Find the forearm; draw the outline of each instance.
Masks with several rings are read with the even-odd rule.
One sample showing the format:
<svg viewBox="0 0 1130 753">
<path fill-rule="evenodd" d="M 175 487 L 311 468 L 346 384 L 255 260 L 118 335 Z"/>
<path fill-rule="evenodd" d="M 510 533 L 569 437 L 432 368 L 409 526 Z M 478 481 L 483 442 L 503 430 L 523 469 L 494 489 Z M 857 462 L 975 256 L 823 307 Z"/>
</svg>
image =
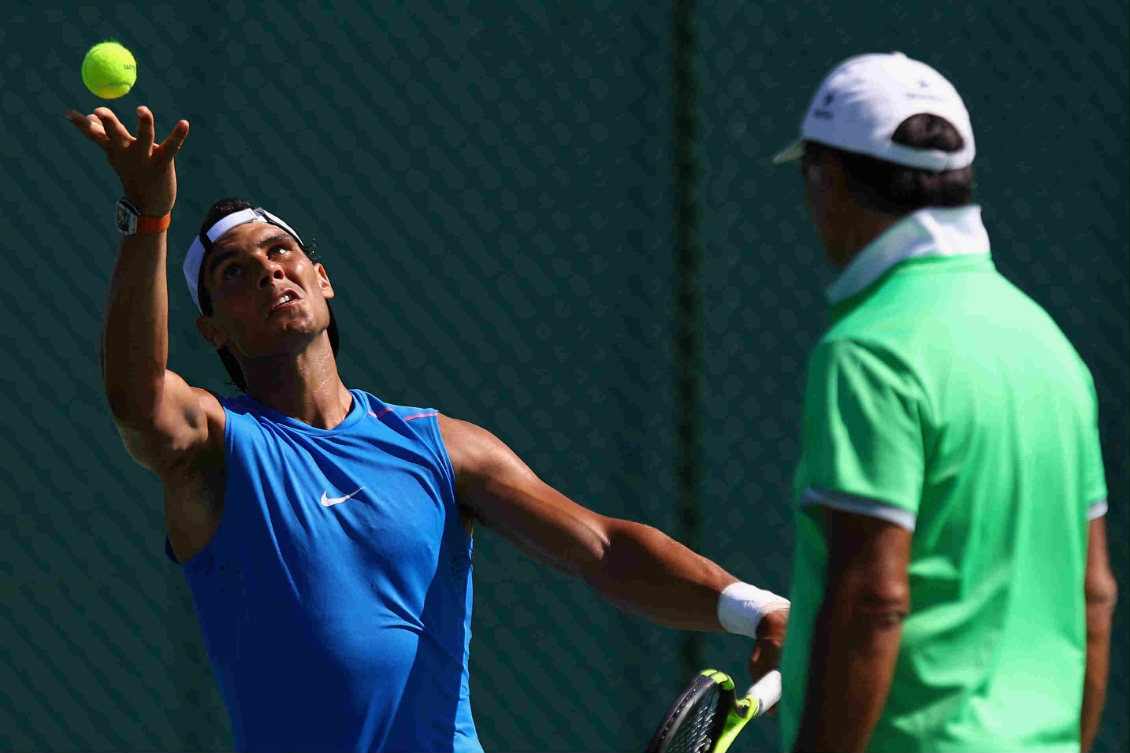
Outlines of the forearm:
<svg viewBox="0 0 1130 753">
<path fill-rule="evenodd" d="M 584 575 L 585 580 L 608 601 L 633 614 L 672 628 L 702 631 L 723 631 L 718 616 L 719 593 L 737 579 L 713 562 L 699 555 L 652 527 L 628 521 L 615 520 L 611 523 L 607 546 L 598 565 Z"/>
<path fill-rule="evenodd" d="M 1081 719 L 1081 748 L 1086 752 L 1091 746 L 1097 733 L 1105 700 L 1112 619 L 1118 596 L 1118 586 L 1109 566 L 1105 527 L 1105 517 L 1100 517 L 1089 522 L 1087 562 L 1084 584 L 1084 596 L 1086 608 L 1086 658 Z"/>
<path fill-rule="evenodd" d="M 166 231 L 123 236 L 104 305 L 100 354 L 101 370 L 106 394 L 115 417 L 126 423 L 155 415 L 163 387 L 168 355 L 168 300 L 166 274 Z"/>
<path fill-rule="evenodd" d="M 1081 715 L 1081 747 L 1084 752 L 1090 749 L 1096 736 L 1104 705 L 1108 672 L 1111 626 L 1113 609 L 1111 605 L 1103 603 L 1093 603 L 1087 605 L 1087 640 L 1085 674 Z"/>
<path fill-rule="evenodd" d="M 895 524 L 866 515 L 824 508 L 822 512 L 828 555 L 824 596 L 815 620 L 809 655 L 805 701 L 794 749 L 800 751 L 851 751 L 864 750 L 880 717 L 888 695 L 898 655 L 903 623 L 911 607 L 908 567 L 913 533 Z"/>
<path fill-rule="evenodd" d="M 865 749 L 886 702 L 898 654 L 905 606 L 897 599 L 878 599 L 864 595 L 830 594 L 817 615 L 811 648 L 804 711 L 794 749 L 798 751 L 860 751 Z"/>
<path fill-rule="evenodd" d="M 737 632 L 753 636 L 763 622 L 759 617 L 774 610 L 783 611 L 789 603 L 780 597 L 746 586 L 745 602 L 736 606 L 738 630 L 720 623 L 720 594 L 738 580 L 707 558 L 703 558 L 651 526 L 593 513 L 541 481 L 510 449 L 483 428 L 441 415 L 438 423 L 455 474 L 457 499 L 480 520 L 535 559 L 562 573 L 584 580 L 608 601 L 630 613 L 675 629 Z M 784 619 L 777 618 L 771 635 L 764 636 L 771 643 L 783 638 Z M 759 609 L 759 599 L 765 600 L 764 609 Z"/>
<path fill-rule="evenodd" d="M 149 232 L 155 223 L 147 222 L 143 228 L 139 220 L 138 233 L 122 238 L 103 309 L 102 330 L 99 349 L 100 369 L 111 410 L 119 423 L 128 426 L 151 421 L 157 413 L 164 390 L 168 349 L 166 265 L 166 231 Z M 136 136 L 105 106 L 85 116 L 74 110 L 66 110 L 65 117 L 90 141 L 103 150 L 120 181 L 124 197 L 143 218 L 166 218 L 175 203 L 177 186 L 174 159 L 188 134 L 188 121 L 179 120 L 163 143 L 156 144 L 153 114 L 147 107 L 139 106 Z"/>
</svg>

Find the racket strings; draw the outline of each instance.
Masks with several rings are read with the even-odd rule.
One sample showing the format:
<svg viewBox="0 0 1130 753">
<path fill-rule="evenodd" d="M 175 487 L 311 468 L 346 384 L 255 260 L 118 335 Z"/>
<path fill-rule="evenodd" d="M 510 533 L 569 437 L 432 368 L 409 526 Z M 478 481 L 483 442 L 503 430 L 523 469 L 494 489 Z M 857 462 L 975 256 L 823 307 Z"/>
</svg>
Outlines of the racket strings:
<svg viewBox="0 0 1130 753">
<path fill-rule="evenodd" d="M 719 711 L 719 692 L 715 686 L 705 693 L 685 699 L 693 705 L 684 714 L 677 714 L 675 718 L 682 715 L 682 723 L 678 725 L 665 748 L 666 753 L 706 753 L 713 747 L 716 721 Z"/>
</svg>

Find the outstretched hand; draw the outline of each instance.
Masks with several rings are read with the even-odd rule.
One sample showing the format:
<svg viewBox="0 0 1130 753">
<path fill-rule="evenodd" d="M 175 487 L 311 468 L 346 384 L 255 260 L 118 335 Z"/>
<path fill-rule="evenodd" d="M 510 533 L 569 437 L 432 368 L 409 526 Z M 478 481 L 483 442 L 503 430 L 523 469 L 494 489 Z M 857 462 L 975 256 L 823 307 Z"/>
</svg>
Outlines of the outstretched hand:
<svg viewBox="0 0 1130 753">
<path fill-rule="evenodd" d="M 103 149 L 121 182 L 124 194 L 145 216 L 160 217 L 170 212 L 175 202 L 177 187 L 174 158 L 188 136 L 189 124 L 186 120 L 178 121 L 168 136 L 159 144 L 155 143 L 155 125 L 153 113 L 145 106 L 137 107 L 138 123 L 135 137 L 108 107 L 99 107 L 86 117 L 74 110 L 67 110 L 64 115 L 86 138 Z"/>
</svg>

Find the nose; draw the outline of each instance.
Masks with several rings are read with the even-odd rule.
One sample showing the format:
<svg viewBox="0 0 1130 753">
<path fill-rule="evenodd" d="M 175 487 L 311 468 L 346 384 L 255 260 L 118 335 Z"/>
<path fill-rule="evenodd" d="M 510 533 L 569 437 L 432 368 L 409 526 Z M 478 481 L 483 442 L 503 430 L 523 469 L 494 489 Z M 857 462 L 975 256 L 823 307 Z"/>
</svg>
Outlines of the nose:
<svg viewBox="0 0 1130 753">
<path fill-rule="evenodd" d="M 268 258 L 264 258 L 258 280 L 258 287 L 262 288 L 271 286 L 272 281 L 285 279 L 285 275 L 281 266 L 275 261 Z"/>
</svg>

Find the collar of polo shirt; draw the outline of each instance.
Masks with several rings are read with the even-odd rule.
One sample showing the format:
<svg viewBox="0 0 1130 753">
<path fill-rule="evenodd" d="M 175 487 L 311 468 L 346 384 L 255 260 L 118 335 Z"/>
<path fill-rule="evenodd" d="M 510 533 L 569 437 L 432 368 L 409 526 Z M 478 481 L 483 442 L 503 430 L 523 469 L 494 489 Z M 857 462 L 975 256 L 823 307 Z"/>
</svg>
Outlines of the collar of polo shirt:
<svg viewBox="0 0 1130 753">
<path fill-rule="evenodd" d="M 990 253 L 989 238 L 981 219 L 981 208 L 978 204 L 954 208 L 928 208 L 917 211 L 903 218 L 872 241 L 852 260 L 826 292 L 827 297 L 832 304 L 836 304 L 864 290 L 895 265 L 908 259 L 935 256 L 981 255 Z"/>
</svg>

